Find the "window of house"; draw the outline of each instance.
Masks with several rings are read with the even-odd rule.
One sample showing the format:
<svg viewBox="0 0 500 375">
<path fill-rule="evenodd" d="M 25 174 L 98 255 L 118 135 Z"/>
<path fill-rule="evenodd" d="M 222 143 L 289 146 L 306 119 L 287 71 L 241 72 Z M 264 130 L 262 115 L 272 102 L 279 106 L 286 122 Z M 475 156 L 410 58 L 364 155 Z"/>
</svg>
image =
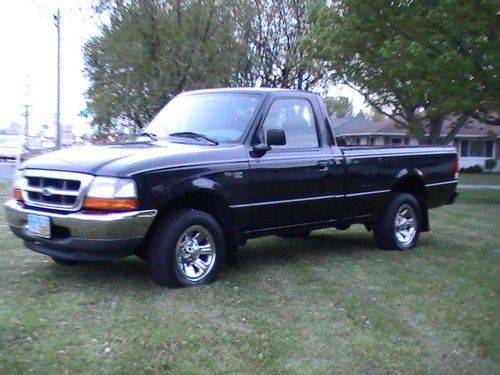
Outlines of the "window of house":
<svg viewBox="0 0 500 375">
<path fill-rule="evenodd" d="M 391 138 L 391 144 L 396 145 L 401 145 L 402 143 L 402 139 L 400 138 Z"/>
<path fill-rule="evenodd" d="M 486 157 L 493 157 L 493 142 L 491 141 L 487 141 L 486 144 Z"/>
<path fill-rule="evenodd" d="M 473 141 L 461 140 L 461 156 L 466 157 L 493 157 L 493 141 Z"/>
<path fill-rule="evenodd" d="M 468 156 L 469 148 L 468 149 L 469 144 L 468 141 L 463 140 L 461 143 L 461 156 L 466 157 Z"/>
<path fill-rule="evenodd" d="M 274 146 L 277 148 L 314 148 L 319 147 L 319 142 L 312 109 L 308 101 L 303 99 L 278 99 L 272 105 L 262 127 L 264 138 L 268 129 L 280 129 L 284 131 L 286 138 L 286 145 L 282 146 Z"/>
</svg>

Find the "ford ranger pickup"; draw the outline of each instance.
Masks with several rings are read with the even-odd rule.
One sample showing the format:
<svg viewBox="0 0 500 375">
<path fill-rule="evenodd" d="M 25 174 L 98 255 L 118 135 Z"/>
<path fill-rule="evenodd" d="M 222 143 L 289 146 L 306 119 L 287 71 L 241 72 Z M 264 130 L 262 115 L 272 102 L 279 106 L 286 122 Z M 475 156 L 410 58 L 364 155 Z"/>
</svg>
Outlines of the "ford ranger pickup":
<svg viewBox="0 0 500 375">
<path fill-rule="evenodd" d="M 225 257 L 234 259 L 238 246 L 253 238 L 270 235 L 289 236 L 307 236 L 311 231 L 323 228 L 347 229 L 351 224 L 360 224 L 373 231 L 376 247 L 384 249 L 408 250 L 415 247 L 421 233 L 430 230 L 428 210 L 452 203 L 457 196 L 458 160 L 456 148 L 444 146 L 392 147 L 343 147 L 338 145 L 330 126 L 328 113 L 320 97 L 313 93 L 281 89 L 244 88 L 202 90 L 183 93 L 169 102 L 157 115 L 134 142 L 64 149 L 30 159 L 20 166 L 13 183 L 12 198 L 4 204 L 10 229 L 31 250 L 50 256 L 55 262 L 65 265 L 139 255 L 148 262 L 153 279 L 161 285 L 188 286 L 209 283 L 215 279 Z"/>
</svg>

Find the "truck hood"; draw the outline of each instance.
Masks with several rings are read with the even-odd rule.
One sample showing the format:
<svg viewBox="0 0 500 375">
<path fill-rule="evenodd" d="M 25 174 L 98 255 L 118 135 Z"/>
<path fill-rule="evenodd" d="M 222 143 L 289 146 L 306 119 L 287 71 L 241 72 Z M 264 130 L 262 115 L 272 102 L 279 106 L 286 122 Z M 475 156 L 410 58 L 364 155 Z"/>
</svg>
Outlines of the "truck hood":
<svg viewBox="0 0 500 375">
<path fill-rule="evenodd" d="M 231 151 L 241 155 L 243 145 L 217 145 L 219 146 L 165 142 L 155 142 L 153 143 L 136 143 L 113 145 L 74 147 L 49 153 L 29 159 L 20 168 L 78 172 L 96 175 L 124 177 L 150 170 L 165 169 L 203 163 L 216 162 L 227 158 Z"/>
</svg>

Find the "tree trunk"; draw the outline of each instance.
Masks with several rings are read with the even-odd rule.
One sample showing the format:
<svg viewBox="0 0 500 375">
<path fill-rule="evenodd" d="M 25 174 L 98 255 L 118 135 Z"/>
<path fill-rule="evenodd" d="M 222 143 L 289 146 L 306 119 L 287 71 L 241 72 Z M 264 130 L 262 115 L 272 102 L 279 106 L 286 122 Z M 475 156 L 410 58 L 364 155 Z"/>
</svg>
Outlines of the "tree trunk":
<svg viewBox="0 0 500 375">
<path fill-rule="evenodd" d="M 452 128 L 443 140 L 442 144 L 447 144 L 451 142 L 455 137 L 460 130 L 466 125 L 467 121 L 469 118 L 469 114 L 465 113 L 458 116 L 458 117 L 452 125 Z"/>
<path fill-rule="evenodd" d="M 441 117 L 431 118 L 429 121 L 429 132 L 428 143 L 431 144 L 440 144 L 440 135 L 442 128 L 444 118 L 440 116 Z"/>
</svg>

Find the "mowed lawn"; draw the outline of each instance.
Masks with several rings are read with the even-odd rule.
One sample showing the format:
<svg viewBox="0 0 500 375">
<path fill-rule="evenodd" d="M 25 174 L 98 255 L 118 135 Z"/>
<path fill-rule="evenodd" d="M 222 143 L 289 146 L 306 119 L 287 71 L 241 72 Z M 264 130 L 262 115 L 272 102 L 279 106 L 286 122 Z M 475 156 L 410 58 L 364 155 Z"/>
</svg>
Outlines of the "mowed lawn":
<svg viewBox="0 0 500 375">
<path fill-rule="evenodd" d="M 460 184 L 475 184 L 496 185 L 500 185 L 500 173 L 484 173 L 474 174 L 460 173 L 459 180 Z"/>
<path fill-rule="evenodd" d="M 158 287 L 149 280 L 145 263 L 133 258 L 107 263 L 70 267 L 57 266 L 48 258 L 24 249 L 21 242 L 8 232 L 3 211 L 0 224 L 0 374 L 54 374 L 73 373 L 102 374 L 192 374 L 235 373 L 308 374 L 336 373 L 357 374 L 440 374 L 453 373 L 492 374 L 500 372 L 500 240 L 500 191 L 464 191 L 456 205 L 442 208 L 432 212 L 432 233 L 423 235 L 418 250 L 407 252 L 376 251 L 371 235 L 361 227 L 342 232 L 331 230 L 314 232 L 309 239 L 280 239 L 272 237 L 251 241 L 243 248 L 240 266 L 225 268 L 218 282 L 204 287 L 172 290 Z M 8 196 L 7 183 L 0 185 L 2 200 Z"/>
</svg>

